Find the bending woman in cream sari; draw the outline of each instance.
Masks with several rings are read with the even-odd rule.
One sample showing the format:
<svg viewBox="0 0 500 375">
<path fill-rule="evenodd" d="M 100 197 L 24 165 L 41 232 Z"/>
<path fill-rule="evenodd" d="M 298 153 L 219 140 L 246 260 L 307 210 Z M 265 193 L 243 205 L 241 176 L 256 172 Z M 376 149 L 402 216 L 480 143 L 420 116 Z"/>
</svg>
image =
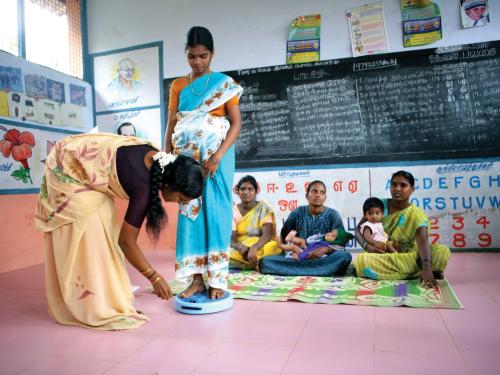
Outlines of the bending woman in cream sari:
<svg viewBox="0 0 500 375">
<path fill-rule="evenodd" d="M 259 260 L 266 256 L 278 254 L 282 252 L 277 243 L 274 239 L 276 234 L 276 225 L 274 212 L 266 203 L 257 201 L 256 196 L 258 189 L 258 184 L 253 176 L 247 175 L 240 179 L 235 188 L 241 200 L 241 204 L 235 204 L 233 214 L 233 231 L 231 240 L 230 267 L 245 269 L 251 268 L 259 270 Z"/>
<path fill-rule="evenodd" d="M 211 72 L 210 65 L 214 52 L 212 35 L 204 27 L 194 27 L 189 30 L 186 40 L 186 52 L 189 64 L 192 70 L 187 76 L 176 79 L 171 84 L 169 100 L 169 117 L 166 138 L 166 150 L 175 154 L 190 156 L 202 163 L 207 177 L 202 199 L 194 200 L 180 207 L 178 222 L 176 248 L 176 276 L 178 280 L 190 282 L 189 287 L 179 295 L 186 297 L 206 290 L 204 279 L 208 282 L 209 297 L 213 299 L 222 298 L 227 285 L 232 212 L 232 195 L 231 188 L 234 176 L 235 157 L 233 144 L 238 137 L 241 127 L 241 119 L 239 107 L 239 97 L 244 90 L 229 77 L 221 73 Z"/>
<path fill-rule="evenodd" d="M 374 279 L 400 280 L 420 277 L 424 285 L 428 287 L 436 287 L 436 278 L 442 278 L 451 252 L 448 247 L 439 244 L 429 245 L 428 235 L 430 226 L 428 218 L 421 209 L 410 203 L 410 197 L 414 189 L 414 177 L 407 171 L 398 171 L 391 177 L 391 193 L 392 199 L 384 200 L 384 215 L 382 222 L 384 229 L 399 250 L 395 252 L 388 252 L 366 242 L 359 230 L 359 225 L 356 231 L 356 238 L 365 251 L 355 259 L 354 266 L 358 276 Z M 360 223 L 364 222 L 364 218 Z"/>
<path fill-rule="evenodd" d="M 186 202 L 200 195 L 203 185 L 203 171 L 201 165 L 192 159 L 185 157 L 173 158 L 145 141 L 132 137 L 102 133 L 70 136 L 56 143 L 45 162 L 45 174 L 41 185 L 35 221 L 36 228 L 44 233 L 46 248 L 45 273 L 46 296 L 50 315 L 60 324 L 75 325 L 104 330 L 128 329 L 140 326 L 149 319 L 134 308 L 134 299 L 124 261 L 124 257 L 151 282 L 155 295 L 163 299 L 171 298 L 171 290 L 163 277 L 154 270 L 136 243 L 143 221 L 147 218 L 146 228 L 153 239 L 157 238 L 167 218 L 161 202 L 160 191 L 165 201 Z M 122 226 L 117 225 L 114 198 L 130 200 Z"/>
</svg>

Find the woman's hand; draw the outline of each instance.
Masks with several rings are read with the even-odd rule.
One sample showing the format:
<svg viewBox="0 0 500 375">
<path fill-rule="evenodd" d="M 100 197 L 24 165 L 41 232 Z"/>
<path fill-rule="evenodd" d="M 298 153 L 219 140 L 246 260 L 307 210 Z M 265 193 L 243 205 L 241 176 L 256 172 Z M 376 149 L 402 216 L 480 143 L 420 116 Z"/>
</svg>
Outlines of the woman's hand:
<svg viewBox="0 0 500 375">
<path fill-rule="evenodd" d="M 397 243 L 396 243 L 392 241 L 387 241 L 386 246 L 386 251 L 391 253 L 395 253 L 398 252 L 398 247 Z"/>
<path fill-rule="evenodd" d="M 428 288 L 435 288 L 437 287 L 437 283 L 434 277 L 431 264 L 429 262 L 425 262 L 424 261 L 420 279 L 423 285 Z"/>
<path fill-rule="evenodd" d="M 167 283 L 148 263 L 137 243 L 137 239 L 139 234 L 140 229 L 133 226 L 124 221 L 120 233 L 118 241 L 119 245 L 128 261 L 145 277 L 150 281 L 157 296 L 163 299 L 168 299 L 172 297 L 172 293 Z"/>
<path fill-rule="evenodd" d="M 252 268 L 257 269 L 258 267 L 258 263 L 257 254 L 258 250 L 255 246 L 251 246 L 248 252 L 247 258 L 249 263 Z"/>
<path fill-rule="evenodd" d="M 204 167 L 205 176 L 213 177 L 218 168 L 219 165 L 222 158 L 222 157 L 217 154 L 219 153 L 215 153 L 204 163 L 203 167 Z"/>
<path fill-rule="evenodd" d="M 295 244 L 291 244 L 290 247 L 291 251 L 292 251 L 296 254 L 298 255 L 302 253 L 305 250 L 299 246 Z"/>
<path fill-rule="evenodd" d="M 238 247 L 238 250 L 241 256 L 245 259 L 250 248 L 242 244 L 241 243 Z"/>
<path fill-rule="evenodd" d="M 159 298 L 167 300 L 171 298 L 172 297 L 172 293 L 171 289 L 167 283 L 162 276 L 156 273 L 151 279 L 149 279 L 153 287 L 154 292 Z"/>
<path fill-rule="evenodd" d="M 377 247 L 378 246 L 372 245 L 374 244 L 367 243 L 364 250 L 369 253 L 375 253 L 382 254 L 386 253 L 386 249 L 382 249 Z"/>
</svg>

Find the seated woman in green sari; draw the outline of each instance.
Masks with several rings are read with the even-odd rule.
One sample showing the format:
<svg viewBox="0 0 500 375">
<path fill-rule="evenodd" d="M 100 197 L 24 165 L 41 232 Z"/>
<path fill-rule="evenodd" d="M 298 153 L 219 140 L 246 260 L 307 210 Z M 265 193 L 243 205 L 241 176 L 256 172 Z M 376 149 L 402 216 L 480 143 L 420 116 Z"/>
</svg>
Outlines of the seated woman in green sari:
<svg viewBox="0 0 500 375">
<path fill-rule="evenodd" d="M 395 242 L 400 246 L 398 252 L 387 252 L 365 241 L 358 227 L 367 219 L 362 219 L 356 230 L 356 238 L 365 251 L 355 259 L 354 266 L 358 276 L 374 279 L 399 280 L 416 278 L 420 276 L 422 283 L 427 287 L 433 287 L 437 285 L 435 280 L 442 278 L 450 255 L 450 248 L 439 244 L 429 245 L 429 221 L 422 209 L 410 203 L 410 197 L 414 190 L 414 178 L 411 173 L 404 171 L 398 171 L 392 175 L 390 191 L 392 198 L 383 200 L 384 204 L 384 215 L 382 222 L 385 232 L 389 235 L 389 239 Z"/>
<path fill-rule="evenodd" d="M 233 229 L 231 241 L 230 258 L 230 267 L 245 269 L 252 268 L 258 270 L 258 264 L 260 259 L 269 255 L 275 255 L 281 253 L 278 243 L 274 240 L 276 228 L 275 217 L 273 210 L 264 202 L 255 200 L 259 189 L 257 182 L 253 176 L 247 175 L 240 179 L 240 180 L 235 188 L 242 203 L 234 205 L 233 216 Z"/>
</svg>

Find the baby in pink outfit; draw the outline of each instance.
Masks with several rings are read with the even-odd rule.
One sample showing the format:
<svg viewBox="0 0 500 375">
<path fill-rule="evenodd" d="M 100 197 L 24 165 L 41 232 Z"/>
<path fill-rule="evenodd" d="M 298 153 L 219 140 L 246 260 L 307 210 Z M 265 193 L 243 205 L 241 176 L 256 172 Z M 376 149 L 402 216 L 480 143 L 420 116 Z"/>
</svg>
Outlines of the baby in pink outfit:
<svg viewBox="0 0 500 375">
<path fill-rule="evenodd" d="M 364 202 L 363 207 L 365 222 L 361 224 L 360 229 L 364 239 L 368 243 L 376 247 L 384 252 L 398 252 L 393 242 L 388 240 L 388 236 L 385 232 L 381 221 L 384 213 L 384 207 L 383 203 L 379 198 L 371 197 Z"/>
</svg>

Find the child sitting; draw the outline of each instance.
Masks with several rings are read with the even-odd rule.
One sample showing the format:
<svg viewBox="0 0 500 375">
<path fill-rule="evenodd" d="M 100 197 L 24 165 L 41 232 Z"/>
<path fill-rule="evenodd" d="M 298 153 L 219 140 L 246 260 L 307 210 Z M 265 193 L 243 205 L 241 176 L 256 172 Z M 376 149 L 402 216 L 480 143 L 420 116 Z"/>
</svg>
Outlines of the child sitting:
<svg viewBox="0 0 500 375">
<path fill-rule="evenodd" d="M 281 244 L 280 246 L 285 252 L 285 257 L 300 260 L 306 260 L 309 254 L 315 249 L 326 246 L 328 247 L 335 248 L 332 244 L 337 239 L 337 230 L 334 230 L 325 234 L 316 234 L 311 236 L 306 239 L 296 236 L 297 234 L 296 230 L 291 230 L 287 235 L 285 239 L 286 244 Z"/>
<path fill-rule="evenodd" d="M 393 253 L 397 251 L 393 242 L 388 240 L 388 236 L 385 232 L 381 221 L 383 216 L 384 208 L 383 202 L 380 199 L 373 197 L 366 199 L 363 205 L 364 218 L 367 220 L 359 227 L 365 241 L 383 252 L 389 252 Z"/>
</svg>

